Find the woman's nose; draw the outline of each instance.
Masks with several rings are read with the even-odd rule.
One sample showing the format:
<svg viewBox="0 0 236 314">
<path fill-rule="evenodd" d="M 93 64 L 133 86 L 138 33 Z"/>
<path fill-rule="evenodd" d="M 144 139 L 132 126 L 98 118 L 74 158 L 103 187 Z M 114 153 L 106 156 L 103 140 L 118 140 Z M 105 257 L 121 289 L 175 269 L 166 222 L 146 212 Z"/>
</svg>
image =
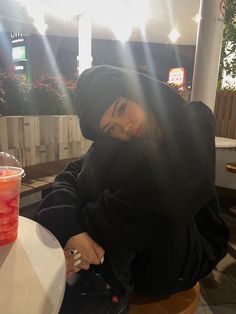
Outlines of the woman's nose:
<svg viewBox="0 0 236 314">
<path fill-rule="evenodd" d="M 132 129 L 132 124 L 131 123 L 127 123 L 125 126 L 124 130 L 126 134 L 130 134 Z"/>
<path fill-rule="evenodd" d="M 132 124 L 130 120 L 131 119 L 125 119 L 123 118 L 118 121 L 118 122 L 120 129 L 123 134 L 130 134 L 130 133 L 132 129 Z"/>
</svg>

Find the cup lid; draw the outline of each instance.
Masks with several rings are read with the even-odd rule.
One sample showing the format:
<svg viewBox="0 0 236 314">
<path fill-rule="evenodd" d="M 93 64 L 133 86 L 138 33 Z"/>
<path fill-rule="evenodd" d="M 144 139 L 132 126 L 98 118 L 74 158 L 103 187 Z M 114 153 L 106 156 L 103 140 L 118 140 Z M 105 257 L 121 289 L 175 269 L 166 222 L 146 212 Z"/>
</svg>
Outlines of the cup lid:
<svg viewBox="0 0 236 314">
<path fill-rule="evenodd" d="M 20 177 L 23 177 L 25 173 L 24 170 L 24 169 L 18 167 L 6 166 L 0 166 L 0 181 L 7 181 L 16 179 Z"/>
</svg>

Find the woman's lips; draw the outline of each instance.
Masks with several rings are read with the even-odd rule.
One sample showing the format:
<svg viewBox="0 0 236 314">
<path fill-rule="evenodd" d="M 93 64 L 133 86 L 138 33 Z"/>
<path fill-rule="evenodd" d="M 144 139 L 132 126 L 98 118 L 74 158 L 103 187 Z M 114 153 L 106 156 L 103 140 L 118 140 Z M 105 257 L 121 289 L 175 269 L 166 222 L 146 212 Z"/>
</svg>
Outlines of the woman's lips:
<svg viewBox="0 0 236 314">
<path fill-rule="evenodd" d="M 140 126 L 132 132 L 132 137 L 137 138 L 141 136 L 142 132 L 142 126 Z"/>
</svg>

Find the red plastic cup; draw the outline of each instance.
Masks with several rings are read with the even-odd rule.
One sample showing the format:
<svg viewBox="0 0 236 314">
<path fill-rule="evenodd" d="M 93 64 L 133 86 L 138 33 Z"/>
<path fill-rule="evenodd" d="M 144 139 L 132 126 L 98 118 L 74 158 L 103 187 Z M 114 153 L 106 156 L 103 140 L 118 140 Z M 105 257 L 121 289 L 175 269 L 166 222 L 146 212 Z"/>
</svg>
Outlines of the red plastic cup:
<svg viewBox="0 0 236 314">
<path fill-rule="evenodd" d="M 20 191 L 21 179 L 25 171 L 22 168 L 5 166 L 0 166 L 0 246 L 6 245 L 15 241 L 17 237 L 18 229 L 19 204 L 20 196 Z"/>
</svg>

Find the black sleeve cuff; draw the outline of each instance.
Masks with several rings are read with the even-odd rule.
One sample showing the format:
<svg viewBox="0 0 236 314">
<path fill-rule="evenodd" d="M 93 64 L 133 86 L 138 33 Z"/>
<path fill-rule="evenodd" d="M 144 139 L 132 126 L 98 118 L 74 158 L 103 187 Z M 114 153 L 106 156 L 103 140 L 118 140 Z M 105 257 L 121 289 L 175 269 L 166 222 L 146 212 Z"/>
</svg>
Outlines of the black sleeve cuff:
<svg viewBox="0 0 236 314">
<path fill-rule="evenodd" d="M 41 210 L 38 214 L 37 221 L 53 233 L 60 243 L 63 248 L 70 237 L 83 232 L 81 227 L 77 220 L 76 215 L 76 210 L 72 206 L 64 205 L 62 206 L 57 206 Z"/>
</svg>

